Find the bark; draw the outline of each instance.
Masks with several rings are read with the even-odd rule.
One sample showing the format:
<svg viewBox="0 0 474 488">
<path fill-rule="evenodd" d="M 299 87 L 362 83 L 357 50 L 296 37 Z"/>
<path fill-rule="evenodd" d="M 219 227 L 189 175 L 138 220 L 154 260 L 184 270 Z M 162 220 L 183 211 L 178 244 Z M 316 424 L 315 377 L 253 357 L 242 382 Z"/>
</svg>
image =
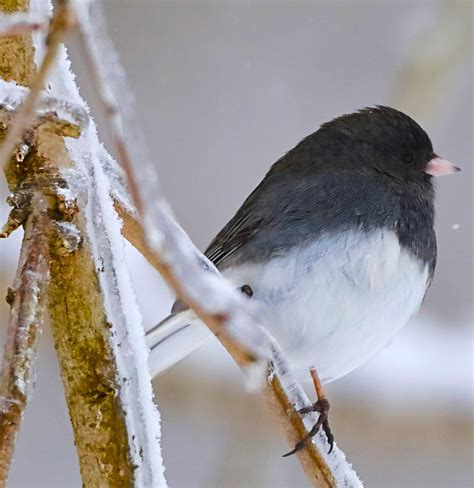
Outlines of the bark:
<svg viewBox="0 0 474 488">
<path fill-rule="evenodd" d="M 81 198 L 74 194 L 77 188 L 69 188 L 73 197 L 65 200 L 63 196 L 68 183 L 62 173 L 74 167 L 65 146 L 61 124 L 54 125 L 48 122 L 28 131 L 23 138 L 28 147 L 28 153 L 20 163 L 14 156 L 4 171 L 12 195 L 29 195 L 33 192 L 41 192 L 47 201 L 52 233 L 48 243 L 50 254 L 50 282 L 48 292 L 49 311 L 69 412 L 73 426 L 84 486 L 129 486 L 134 484 L 134 466 L 131 459 L 125 413 L 119 399 L 116 362 L 109 339 L 110 327 L 105 314 L 103 299 L 87 233 L 84 212 L 87 196 L 83 187 Z M 31 36 L 0 36 L 0 75 L 5 79 L 29 86 L 33 81 L 32 75 L 36 70 L 33 60 L 33 48 Z M 0 8 L 4 13 L 28 9 L 28 1 L 0 0 Z M 59 231 L 62 223 L 73 224 L 77 229 L 81 239 L 73 243 Z M 11 118 L 2 113 L 2 140 L 7 128 L 11 127 Z"/>
<path fill-rule="evenodd" d="M 23 415 L 34 380 L 34 361 L 39 337 L 47 314 L 45 300 L 47 290 L 50 228 L 50 224 L 43 196 L 37 194 L 32 203 L 36 208 L 32 211 L 24 225 L 25 233 L 17 273 L 13 287 L 8 290 L 7 299 L 11 309 L 6 335 L 0 387 L 0 486 L 5 486 L 14 451 L 15 444 Z"/>
<path fill-rule="evenodd" d="M 0 44 L 0 78 L 9 81 L 14 81 L 21 85 L 28 86 L 31 82 L 35 74 L 34 51 L 32 40 L 30 35 L 21 35 L 19 36 L 2 36 Z M 23 11 L 27 11 L 29 7 L 29 0 L 0 0 L 0 12 L 8 14 Z"/>
</svg>

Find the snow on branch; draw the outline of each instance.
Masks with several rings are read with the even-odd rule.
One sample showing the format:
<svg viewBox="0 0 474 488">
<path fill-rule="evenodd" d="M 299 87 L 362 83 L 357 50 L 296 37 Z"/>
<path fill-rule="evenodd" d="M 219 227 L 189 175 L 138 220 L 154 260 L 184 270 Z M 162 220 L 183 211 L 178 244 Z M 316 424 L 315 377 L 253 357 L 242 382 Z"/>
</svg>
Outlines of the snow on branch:
<svg viewBox="0 0 474 488">
<path fill-rule="evenodd" d="M 62 37 L 67 30 L 71 28 L 72 20 L 67 1 L 61 1 L 58 5 L 54 15 L 49 25 L 48 38 L 48 48 L 28 93 L 15 116 L 5 139 L 0 148 L 0 171 L 4 169 L 14 149 L 23 135 L 30 126 L 35 116 L 35 109 L 46 79 L 49 72 L 54 65 Z M 43 1 L 43 4 L 48 4 Z"/>
<path fill-rule="evenodd" d="M 0 14 L 0 36 L 29 34 L 30 33 L 45 28 L 48 24 L 48 18 L 29 12 L 18 12 L 11 14 Z"/>
<path fill-rule="evenodd" d="M 312 415 L 303 421 L 297 413 L 296 409 L 310 404 L 303 390 L 291 375 L 286 361 L 274 339 L 258 326 L 258 311 L 236 293 L 230 284 L 222 278 L 213 264 L 199 252 L 182 229 L 173 218 L 170 210 L 159 189 L 156 167 L 149 154 L 134 113 L 133 98 L 127 85 L 126 76 L 114 47 L 108 35 L 103 14 L 99 2 L 92 3 L 76 1 L 75 5 L 84 53 L 87 58 L 96 89 L 105 109 L 117 156 L 126 174 L 130 191 L 137 213 L 116 201 L 116 208 L 123 220 L 123 234 L 148 260 L 183 299 L 190 305 L 222 342 L 239 365 L 245 369 L 254 363 L 256 358 L 273 360 L 275 374 L 270 378 L 268 387 L 264 389 L 263 395 L 287 432 L 289 440 L 293 445 L 307 434 L 309 423 L 316 420 Z M 309 444 L 297 454 L 313 485 L 320 487 L 359 487 L 363 485 L 336 445 L 331 454 L 325 454 L 329 449 L 324 437 L 321 433 L 314 442 Z"/>
<path fill-rule="evenodd" d="M 266 330 L 264 330 L 270 344 L 272 352 L 272 364 L 273 370 L 268 378 L 269 384 L 276 388 L 282 388 L 294 409 L 297 411 L 308 406 L 310 402 L 304 390 L 293 375 L 284 354 L 275 338 Z M 328 467 L 337 487 L 358 488 L 364 486 L 353 469 L 352 465 L 347 462 L 345 455 L 339 448 L 335 442 L 332 450 L 329 454 L 329 446 L 325 434 L 320 430 L 312 440 Z M 317 415 L 312 413 L 306 415 L 302 420 L 305 429 L 308 430 L 314 426 L 317 420 Z"/>
<path fill-rule="evenodd" d="M 49 113 L 54 112 L 54 117 L 67 120 L 69 123 L 77 125 L 81 129 L 85 129 L 89 122 L 89 115 L 85 108 L 74 103 L 68 100 L 46 95 L 44 91 L 40 91 L 37 101 L 35 105 L 34 116 L 39 117 L 45 116 Z M 31 91 L 27 88 L 19 85 L 12 81 L 8 82 L 0 79 L 0 105 L 6 112 L 15 112 L 24 102 Z"/>
</svg>

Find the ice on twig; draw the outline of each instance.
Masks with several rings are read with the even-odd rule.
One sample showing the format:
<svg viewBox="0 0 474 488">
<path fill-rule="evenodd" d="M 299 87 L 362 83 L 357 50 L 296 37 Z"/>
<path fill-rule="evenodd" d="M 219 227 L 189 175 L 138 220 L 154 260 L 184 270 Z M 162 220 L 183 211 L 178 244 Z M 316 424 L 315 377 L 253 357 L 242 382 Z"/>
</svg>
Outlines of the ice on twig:
<svg viewBox="0 0 474 488">
<path fill-rule="evenodd" d="M 48 96 L 45 96 L 40 99 L 38 106 L 38 113 L 40 114 L 54 111 L 58 117 L 69 120 L 70 122 L 74 123 L 83 129 L 85 129 L 89 123 L 90 119 L 87 110 L 83 107 L 67 100 Z"/>
<path fill-rule="evenodd" d="M 0 35 L 12 35 L 27 34 L 45 27 L 48 23 L 48 18 L 43 16 L 28 12 L 19 12 L 11 14 L 0 14 Z"/>
<path fill-rule="evenodd" d="M 79 247 L 82 240 L 82 237 L 78 228 L 74 224 L 69 222 L 64 221 L 55 223 L 58 227 L 60 237 L 62 241 L 62 248 L 64 249 L 64 253 L 68 253 L 75 252 Z"/>
<path fill-rule="evenodd" d="M 12 81 L 6 81 L 0 78 L 0 104 L 5 108 L 9 110 L 14 110 L 21 104 L 28 93 L 28 89 L 24 87 L 19 85 Z"/>
<path fill-rule="evenodd" d="M 127 187 L 126 177 L 122 168 L 118 164 L 116 160 L 111 156 L 102 144 L 101 144 L 97 151 L 97 155 L 100 159 L 102 168 L 107 175 L 110 181 L 111 191 L 112 196 L 118 201 L 127 212 L 133 214 L 135 210 L 131 202 L 130 203 L 129 191 Z"/>
<path fill-rule="evenodd" d="M 42 92 L 36 108 L 37 117 L 49 113 L 54 112 L 58 118 L 66 119 L 84 129 L 89 124 L 89 116 L 87 111 L 81 106 L 76 104 L 69 100 L 48 96 Z M 9 82 L 0 79 L 0 105 L 8 111 L 14 111 L 18 109 L 25 99 L 30 90 L 11 81 Z"/>
</svg>

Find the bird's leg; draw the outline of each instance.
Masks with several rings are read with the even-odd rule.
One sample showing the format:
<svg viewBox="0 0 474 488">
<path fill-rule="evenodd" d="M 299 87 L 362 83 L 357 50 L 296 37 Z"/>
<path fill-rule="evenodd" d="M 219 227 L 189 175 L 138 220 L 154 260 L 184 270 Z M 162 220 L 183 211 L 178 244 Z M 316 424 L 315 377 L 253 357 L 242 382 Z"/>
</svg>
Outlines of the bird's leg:
<svg viewBox="0 0 474 488">
<path fill-rule="evenodd" d="M 312 368 L 311 367 L 310 372 L 314 383 L 317 396 L 317 401 L 312 405 L 298 410 L 299 415 L 304 415 L 311 412 L 320 413 L 317 422 L 304 438 L 295 445 L 294 449 L 283 456 L 286 457 L 295 454 L 306 446 L 307 442 L 311 440 L 318 432 L 320 428 L 322 428 L 327 438 L 330 448 L 329 453 L 332 451 L 334 442 L 334 437 L 329 426 L 328 415 L 330 404 L 323 391 L 316 369 Z"/>
</svg>

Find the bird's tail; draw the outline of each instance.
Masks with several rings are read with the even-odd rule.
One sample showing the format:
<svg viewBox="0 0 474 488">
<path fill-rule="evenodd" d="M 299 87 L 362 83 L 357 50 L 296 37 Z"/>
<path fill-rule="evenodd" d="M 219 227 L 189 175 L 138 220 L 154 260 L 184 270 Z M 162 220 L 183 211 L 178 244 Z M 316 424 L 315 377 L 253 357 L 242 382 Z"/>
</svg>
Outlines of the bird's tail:
<svg viewBox="0 0 474 488">
<path fill-rule="evenodd" d="M 150 350 L 149 359 L 149 367 L 151 376 L 155 377 L 188 355 L 204 343 L 211 335 L 208 329 L 200 320 L 192 310 L 188 309 L 184 311 L 170 315 L 153 328 L 146 332 L 146 343 Z"/>
</svg>

